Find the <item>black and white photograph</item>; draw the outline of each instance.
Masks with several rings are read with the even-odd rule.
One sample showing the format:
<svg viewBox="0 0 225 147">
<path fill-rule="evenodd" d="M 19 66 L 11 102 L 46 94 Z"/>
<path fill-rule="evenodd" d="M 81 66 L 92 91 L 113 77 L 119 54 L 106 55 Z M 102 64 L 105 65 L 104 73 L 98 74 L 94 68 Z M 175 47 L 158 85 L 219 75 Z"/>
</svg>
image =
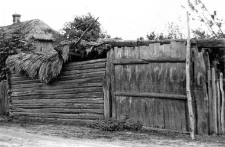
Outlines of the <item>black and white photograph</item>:
<svg viewBox="0 0 225 147">
<path fill-rule="evenodd" d="M 225 0 L 0 0 L 0 147 L 225 147 L 225 31 Z"/>
</svg>

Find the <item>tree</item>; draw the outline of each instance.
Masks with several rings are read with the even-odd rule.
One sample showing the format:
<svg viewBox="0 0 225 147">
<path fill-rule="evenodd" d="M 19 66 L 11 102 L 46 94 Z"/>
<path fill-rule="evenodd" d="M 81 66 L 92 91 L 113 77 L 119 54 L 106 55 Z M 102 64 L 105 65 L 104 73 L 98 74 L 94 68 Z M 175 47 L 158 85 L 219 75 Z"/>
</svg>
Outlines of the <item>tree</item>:
<svg viewBox="0 0 225 147">
<path fill-rule="evenodd" d="M 225 34 L 222 33 L 224 32 L 218 31 L 219 32 L 214 32 L 214 34 L 211 33 L 210 35 L 210 33 L 205 31 L 200 28 L 194 30 L 192 30 L 192 33 L 195 35 L 193 36 L 199 39 L 213 38 L 217 37 L 215 38 L 225 38 Z M 216 12 L 215 10 L 213 15 L 211 15 L 212 18 L 215 22 L 218 27 L 222 30 L 222 27 L 224 23 L 222 23 L 223 21 L 223 19 L 216 18 Z"/>
<path fill-rule="evenodd" d="M 156 34 L 153 30 L 150 34 L 146 34 L 148 35 L 146 36 L 148 40 L 157 40 L 172 39 L 182 39 L 184 35 L 183 34 L 179 26 L 173 22 L 169 22 L 166 27 L 165 35 L 164 33 L 162 33 Z"/>
<path fill-rule="evenodd" d="M 75 40 L 79 39 L 85 30 L 94 22 L 96 18 L 90 13 L 89 13 L 86 15 L 80 16 L 76 16 L 71 22 L 67 22 L 64 27 L 61 31 L 66 38 L 70 40 Z M 99 21 L 96 21 L 93 25 L 87 32 L 83 37 L 82 39 L 89 42 L 92 41 L 97 41 L 97 39 L 102 38 L 110 38 L 110 36 L 105 32 L 101 29 L 101 25 L 100 25 Z"/>
</svg>

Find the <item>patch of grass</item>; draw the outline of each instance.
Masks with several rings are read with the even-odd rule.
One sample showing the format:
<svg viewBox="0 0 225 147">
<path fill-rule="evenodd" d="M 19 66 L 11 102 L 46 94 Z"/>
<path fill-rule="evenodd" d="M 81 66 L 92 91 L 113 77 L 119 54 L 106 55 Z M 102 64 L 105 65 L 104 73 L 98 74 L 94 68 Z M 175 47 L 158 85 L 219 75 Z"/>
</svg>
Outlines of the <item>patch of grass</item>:
<svg viewBox="0 0 225 147">
<path fill-rule="evenodd" d="M 117 131 L 126 130 L 133 131 L 137 131 L 141 129 L 143 125 L 138 121 L 136 122 L 130 119 L 118 120 L 113 119 L 109 118 L 111 119 L 106 119 L 98 120 L 89 124 L 88 127 L 89 127 L 101 130 L 102 131 Z"/>
</svg>

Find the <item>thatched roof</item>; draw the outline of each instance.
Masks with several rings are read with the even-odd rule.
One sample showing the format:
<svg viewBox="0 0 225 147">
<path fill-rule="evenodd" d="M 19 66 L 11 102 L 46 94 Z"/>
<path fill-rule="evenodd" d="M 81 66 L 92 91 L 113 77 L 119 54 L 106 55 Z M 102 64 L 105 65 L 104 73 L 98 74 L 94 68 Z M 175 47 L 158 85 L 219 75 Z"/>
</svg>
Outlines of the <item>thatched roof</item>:
<svg viewBox="0 0 225 147">
<path fill-rule="evenodd" d="M 59 33 L 51 28 L 46 24 L 42 21 L 38 19 L 33 19 L 35 20 L 26 21 L 18 23 L 13 24 L 8 26 L 0 27 L 0 33 L 2 36 L 3 34 L 5 39 L 9 39 L 13 36 L 11 35 L 19 31 L 24 36 L 25 40 L 28 40 L 33 37 L 38 39 L 45 40 L 54 40 L 54 37 L 58 38 Z M 49 37 L 50 36 L 52 37 Z"/>
<path fill-rule="evenodd" d="M 65 41 L 60 42 L 62 38 L 59 33 L 50 28 L 49 26 L 40 20 L 36 19 L 36 20 L 27 21 L 18 23 L 8 26 L 0 27 L 0 49 L 4 50 L 5 48 L 9 48 L 16 51 L 6 60 L 5 58 L 7 67 L 14 70 L 18 73 L 24 73 L 28 74 L 31 78 L 38 77 L 42 82 L 49 83 L 53 79 L 57 77 L 60 73 L 63 65 L 68 59 L 69 55 L 74 56 L 69 59 L 75 59 L 75 61 L 85 60 L 98 58 L 106 51 L 107 47 L 99 47 L 105 43 L 99 42 L 88 42 L 83 40 L 74 48 L 69 48 L 75 41 Z M 8 42 L 3 46 L 1 46 L 1 41 Z M 42 47 L 48 48 L 46 50 L 42 50 Z M 42 44 L 42 46 L 39 45 Z"/>
<path fill-rule="evenodd" d="M 24 72 L 30 76 L 28 77 L 34 78 L 38 77 L 42 82 L 48 83 L 59 75 L 62 69 L 63 64 L 68 60 L 69 56 L 69 47 L 67 46 L 61 46 L 56 49 L 58 49 L 56 53 L 50 53 L 34 51 L 30 52 L 22 53 L 22 52 L 18 54 L 10 56 L 7 58 L 6 63 L 7 67 L 12 71 L 14 71 L 14 70 L 18 73 L 24 73 Z"/>
<path fill-rule="evenodd" d="M 38 75 L 41 80 L 47 83 L 53 78 L 54 78 L 60 73 L 62 65 L 68 58 L 69 50 L 64 46 L 57 47 L 57 51 L 53 48 L 58 44 L 57 40 L 61 37 L 59 33 L 52 29 L 46 24 L 40 20 L 37 19 L 13 24 L 8 26 L 0 27 L 0 54 L 1 58 L 0 69 L 0 76 L 4 74 L 3 70 L 6 65 L 4 64 L 8 56 L 11 55 L 7 60 L 8 67 L 16 69 L 18 71 L 25 71 L 30 77 L 34 77 Z M 42 46 L 49 48 L 46 52 L 38 52 L 38 48 L 42 48 Z M 40 46 L 43 42 L 44 44 Z"/>
</svg>

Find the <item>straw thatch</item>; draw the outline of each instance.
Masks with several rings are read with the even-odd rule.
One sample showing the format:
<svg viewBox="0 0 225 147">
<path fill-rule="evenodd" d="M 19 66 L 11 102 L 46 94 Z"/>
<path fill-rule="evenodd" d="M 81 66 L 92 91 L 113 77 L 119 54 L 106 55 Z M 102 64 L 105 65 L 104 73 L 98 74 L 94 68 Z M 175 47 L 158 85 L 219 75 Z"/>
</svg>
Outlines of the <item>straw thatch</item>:
<svg viewBox="0 0 225 147">
<path fill-rule="evenodd" d="M 46 24 L 39 20 L 33 20 L 29 21 L 23 22 L 0 28 L 0 40 L 6 41 L 10 43 L 2 48 L 3 50 L 8 46 L 16 51 L 12 54 L 16 54 L 7 58 L 6 64 L 9 69 L 14 70 L 18 73 L 25 73 L 32 78 L 38 77 L 42 82 L 49 83 L 53 79 L 57 77 L 60 73 L 63 65 L 70 57 L 71 61 L 76 61 L 94 59 L 98 58 L 103 55 L 106 55 L 106 51 L 108 50 L 108 46 L 101 46 L 106 43 L 101 41 L 93 42 L 89 42 L 82 40 L 80 42 L 75 48 L 71 48 L 71 44 L 74 42 L 66 41 L 62 41 L 61 42 L 62 38 L 59 33 L 53 30 Z M 1 44 L 0 48 L 1 49 Z"/>
<path fill-rule="evenodd" d="M 58 49 L 56 53 L 51 53 L 39 52 L 35 51 L 33 52 L 21 53 L 8 57 L 6 61 L 7 67 L 11 69 L 11 70 L 15 70 L 18 73 L 25 73 L 29 75 L 29 77 L 34 78 L 38 77 L 42 82 L 48 83 L 59 75 L 62 69 L 63 63 L 65 63 L 68 59 L 69 55 L 69 51 L 68 46 L 63 46 L 56 48 Z"/>
<path fill-rule="evenodd" d="M 46 24 L 40 20 L 36 19 L 34 20 L 26 21 L 14 24 L 8 26 L 0 27 L 0 54 L 1 58 L 0 69 L 0 77 L 6 78 L 5 73 L 5 62 L 8 56 L 12 55 L 14 56 L 9 57 L 7 61 L 8 67 L 13 68 L 14 66 L 17 72 L 25 71 L 31 77 L 37 76 L 37 72 L 40 71 L 41 75 L 38 75 L 42 81 L 46 82 L 46 83 L 50 81 L 49 77 L 55 78 L 59 73 L 63 62 L 65 62 L 68 58 L 68 51 L 65 45 L 58 47 L 58 52 L 53 48 L 59 43 L 61 39 L 61 35 L 57 32 L 52 29 Z M 51 71 L 54 71 L 48 77 L 43 75 L 45 73 L 47 74 L 50 73 L 44 70 L 44 65 L 47 65 L 47 62 L 51 63 L 52 67 Z M 53 65 L 58 64 L 57 68 Z M 13 55 L 17 53 L 19 55 Z"/>
</svg>

